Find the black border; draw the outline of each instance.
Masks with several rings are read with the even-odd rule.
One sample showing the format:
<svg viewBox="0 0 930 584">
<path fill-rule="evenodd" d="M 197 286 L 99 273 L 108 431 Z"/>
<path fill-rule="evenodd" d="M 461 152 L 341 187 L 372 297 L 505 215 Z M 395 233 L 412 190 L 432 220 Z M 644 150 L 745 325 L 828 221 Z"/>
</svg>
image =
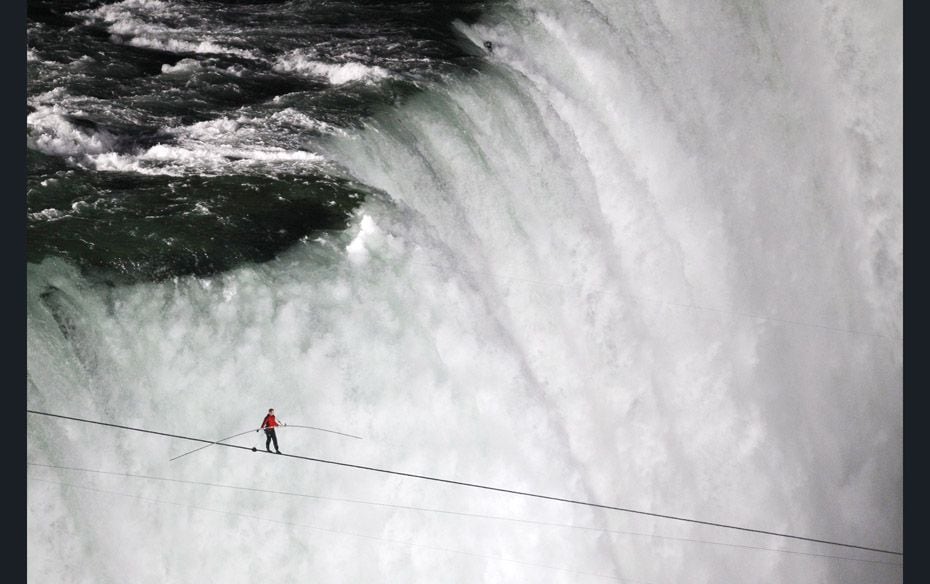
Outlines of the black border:
<svg viewBox="0 0 930 584">
<path fill-rule="evenodd" d="M 927 422 L 922 417 L 926 383 L 922 383 L 921 375 L 922 369 L 912 366 L 926 357 L 922 335 L 924 310 L 921 278 L 907 278 L 906 269 L 903 278 L 903 326 L 904 336 L 903 347 L 904 363 L 902 377 L 903 444 L 902 509 L 904 565 L 902 581 L 928 581 L 927 569 L 913 558 L 908 563 L 908 554 L 922 551 L 925 538 L 922 521 L 925 516 L 925 490 L 918 483 L 923 483 L 920 463 L 924 459 L 923 446 L 928 439 L 923 434 Z M 907 174 L 906 168 L 919 168 L 926 164 L 927 147 L 918 139 L 925 125 L 925 102 L 919 76 L 910 76 L 914 83 L 907 84 L 908 68 L 914 73 L 922 66 L 924 53 L 921 46 L 923 22 L 921 18 L 928 11 L 919 9 L 925 4 L 912 3 L 905 9 L 902 1 L 903 56 L 904 64 L 902 72 L 904 79 L 902 111 L 903 141 L 903 217 L 904 233 L 903 250 L 906 258 L 908 250 L 913 253 L 926 244 L 923 228 L 926 204 L 923 200 L 926 187 L 915 173 Z M 918 105 L 908 109 L 907 103 Z"/>
<path fill-rule="evenodd" d="M 15 449 L 20 452 L 23 474 L 19 481 L 7 480 L 4 490 L 8 500 L 19 500 L 24 503 L 21 512 L 22 530 L 7 537 L 9 556 L 5 564 L 14 575 L 22 568 L 22 580 L 26 581 L 26 533 L 27 529 L 26 484 L 26 450 L 23 439 L 26 435 L 26 341 L 26 241 L 26 149 L 24 144 L 26 125 L 26 22 L 27 0 L 21 0 L 3 5 L 2 31 L 0 35 L 0 52 L 3 56 L 1 72 L 4 78 L 2 129 L 3 146 L 0 155 L 3 166 L 3 207 L 0 245 L 9 264 L 4 272 L 10 275 L 3 289 L 2 303 L 6 314 L 4 332 L 7 338 L 2 349 L 6 374 L 7 392 L 16 394 L 23 405 L 23 409 L 8 417 L 9 437 L 17 437 Z M 18 497 L 11 497 L 13 488 L 19 490 Z M 18 280 L 13 286 L 9 284 L 12 279 Z M 21 119 L 15 111 L 23 112 Z M 21 281 L 13 274 L 21 274 Z"/>
</svg>

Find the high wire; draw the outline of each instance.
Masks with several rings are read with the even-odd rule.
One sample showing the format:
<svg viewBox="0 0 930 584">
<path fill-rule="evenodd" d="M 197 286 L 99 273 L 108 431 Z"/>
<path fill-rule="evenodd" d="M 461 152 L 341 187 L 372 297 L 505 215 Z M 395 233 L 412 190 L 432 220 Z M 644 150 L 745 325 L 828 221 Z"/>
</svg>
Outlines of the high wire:
<svg viewBox="0 0 930 584">
<path fill-rule="evenodd" d="M 615 535 L 622 535 L 664 540 L 685 542 L 795 555 L 902 567 L 902 563 L 876 559 L 859 558 L 793 550 L 717 541 L 696 539 L 614 529 L 609 528 L 538 520 L 436 508 L 397 504 L 374 501 L 319 495 L 254 487 L 131 473 L 48 464 L 27 462 L 27 466 L 72 471 L 110 476 L 126 477 L 172 483 L 187 484 L 257 493 L 364 505 L 394 509 L 432 513 L 462 517 L 483 519 L 533 525 L 571 529 Z"/>
<path fill-rule="evenodd" d="M 725 524 L 666 514 L 657 513 L 586 501 L 529 492 L 430 476 L 319 458 L 298 455 L 277 453 L 273 455 L 382 473 L 485 490 L 597 508 L 722 528 L 740 531 L 767 535 L 892 555 L 903 556 L 903 552 L 795 535 L 791 534 Z M 187 436 L 62 415 L 27 409 L 27 413 L 134 431 L 151 434 L 267 454 L 251 447 L 229 444 Z"/>
<path fill-rule="evenodd" d="M 232 439 L 254 431 L 256 432 L 262 428 L 253 428 L 221 439 L 181 454 L 168 460 L 173 461 L 188 455 L 207 448 L 214 445 L 225 442 Z M 288 428 L 290 427 L 316 430 L 324 432 L 336 434 L 357 439 L 363 439 L 359 436 L 327 429 L 310 426 L 298 425 L 285 425 L 282 426 Z"/>
</svg>

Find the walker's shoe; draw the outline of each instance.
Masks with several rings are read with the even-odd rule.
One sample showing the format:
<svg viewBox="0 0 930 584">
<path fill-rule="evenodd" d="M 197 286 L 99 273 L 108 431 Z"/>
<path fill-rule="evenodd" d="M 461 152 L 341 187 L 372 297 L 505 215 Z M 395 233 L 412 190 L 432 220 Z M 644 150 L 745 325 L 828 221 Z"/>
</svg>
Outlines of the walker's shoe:
<svg viewBox="0 0 930 584">
<path fill-rule="evenodd" d="M 277 455 L 278 454 L 281 454 L 280 450 L 276 450 Z"/>
<path fill-rule="evenodd" d="M 266 451 L 270 453 L 271 453 L 270 449 L 266 447 Z"/>
</svg>

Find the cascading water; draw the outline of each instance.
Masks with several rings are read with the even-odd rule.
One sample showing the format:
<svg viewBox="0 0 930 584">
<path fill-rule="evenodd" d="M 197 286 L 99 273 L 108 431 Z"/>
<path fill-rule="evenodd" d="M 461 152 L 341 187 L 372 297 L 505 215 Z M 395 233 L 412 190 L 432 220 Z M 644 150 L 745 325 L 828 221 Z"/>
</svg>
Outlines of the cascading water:
<svg viewBox="0 0 930 584">
<path fill-rule="evenodd" d="M 28 405 L 32 409 L 213 440 L 246 429 L 273 406 L 283 420 L 359 434 L 364 441 L 289 427 L 278 434 L 289 453 L 891 550 L 902 548 L 902 359 L 901 13 L 895 4 L 824 5 L 807 1 L 686 5 L 542 0 L 493 7 L 479 19 L 452 25 L 476 53 L 490 40 L 484 63 L 430 79 L 349 129 L 311 134 L 313 157 L 289 143 L 256 151 L 251 119 L 223 127 L 187 125 L 167 169 L 157 149 L 121 150 L 99 137 L 92 143 L 40 103 L 34 132 L 58 127 L 52 139 L 32 138 L 30 147 L 51 157 L 63 143 L 88 172 L 177 173 L 218 139 L 272 176 L 300 176 L 300 165 L 326 160 L 328 179 L 366 193 L 347 226 L 302 236 L 268 262 L 249 256 L 229 269 L 121 282 L 77 266 L 68 253 L 51 254 L 28 264 Z M 594 581 L 607 578 L 638 582 L 901 582 L 901 557 L 878 554 L 213 447 L 168 463 L 196 443 L 34 416 L 27 420 L 29 581 L 241 582 L 271 577 L 292 581 Z M 332 84 L 381 82 L 392 74 L 388 62 L 322 64 L 290 45 L 273 67 L 323 76 Z M 124 25 L 138 40 L 168 46 L 155 29 Z M 155 13 L 166 4 L 129 1 L 115 5 Z M 222 174 L 223 158 L 195 171 Z M 236 444 L 263 446 L 258 434 L 248 434 Z"/>
</svg>

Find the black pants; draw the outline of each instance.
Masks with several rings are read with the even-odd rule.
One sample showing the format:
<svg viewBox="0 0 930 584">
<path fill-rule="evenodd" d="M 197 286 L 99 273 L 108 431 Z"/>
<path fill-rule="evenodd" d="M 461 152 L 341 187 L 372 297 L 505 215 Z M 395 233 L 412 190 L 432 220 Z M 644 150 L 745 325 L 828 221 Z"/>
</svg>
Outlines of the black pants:
<svg viewBox="0 0 930 584">
<path fill-rule="evenodd" d="M 275 451 L 279 451 L 278 442 L 276 436 L 275 430 L 273 429 L 265 429 L 266 437 L 266 450 L 270 450 L 269 445 L 273 440 Z"/>
</svg>

